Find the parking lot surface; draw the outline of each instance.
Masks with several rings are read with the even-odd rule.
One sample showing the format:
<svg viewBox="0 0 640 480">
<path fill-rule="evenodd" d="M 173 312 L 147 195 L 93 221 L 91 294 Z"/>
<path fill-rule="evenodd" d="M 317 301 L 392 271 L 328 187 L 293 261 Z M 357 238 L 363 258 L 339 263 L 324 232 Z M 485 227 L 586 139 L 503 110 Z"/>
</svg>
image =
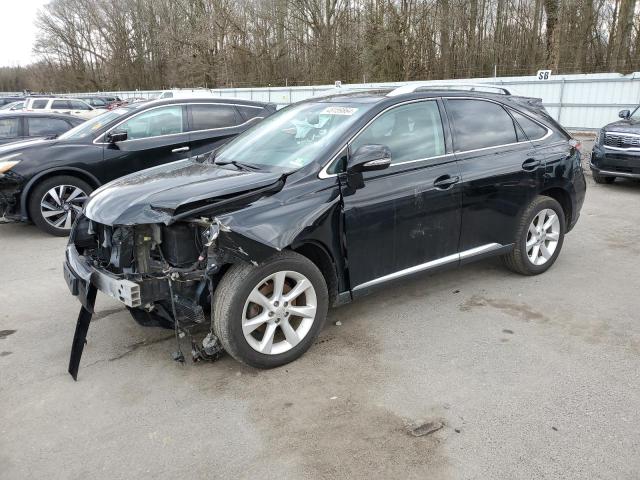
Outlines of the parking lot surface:
<svg viewBox="0 0 640 480">
<path fill-rule="evenodd" d="M 77 384 L 66 372 L 79 304 L 68 292 L 61 273 L 65 239 L 46 236 L 31 225 L 1 225 L 0 354 L 0 478 L 279 478 L 527 479 L 558 478 L 622 479 L 640 477 L 640 275 L 640 183 L 619 180 L 613 185 L 595 185 L 589 176 L 587 197 L 579 223 L 567 237 L 556 265 L 544 275 L 527 278 L 510 273 L 495 259 L 437 275 L 407 280 L 353 304 L 330 311 L 327 326 L 311 350 L 298 361 L 276 370 L 260 371 L 242 366 L 227 356 L 215 363 L 177 364 L 170 357 L 176 346 L 171 331 L 139 327 L 120 304 L 99 294 Z M 444 424 L 437 432 L 415 437 L 408 431 L 430 420 Z"/>
</svg>

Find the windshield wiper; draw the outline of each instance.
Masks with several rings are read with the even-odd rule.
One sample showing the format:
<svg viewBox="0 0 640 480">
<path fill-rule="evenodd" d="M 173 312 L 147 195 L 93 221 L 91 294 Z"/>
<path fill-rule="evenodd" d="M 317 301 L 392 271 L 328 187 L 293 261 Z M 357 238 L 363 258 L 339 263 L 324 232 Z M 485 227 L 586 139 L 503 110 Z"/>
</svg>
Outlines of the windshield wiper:
<svg viewBox="0 0 640 480">
<path fill-rule="evenodd" d="M 249 171 L 258 171 L 262 170 L 262 169 L 254 165 L 244 163 L 236 161 L 237 160 L 232 160 L 230 161 L 214 161 L 215 166 L 216 165 L 226 165 L 231 164 L 237 168 L 238 170 Z"/>
</svg>

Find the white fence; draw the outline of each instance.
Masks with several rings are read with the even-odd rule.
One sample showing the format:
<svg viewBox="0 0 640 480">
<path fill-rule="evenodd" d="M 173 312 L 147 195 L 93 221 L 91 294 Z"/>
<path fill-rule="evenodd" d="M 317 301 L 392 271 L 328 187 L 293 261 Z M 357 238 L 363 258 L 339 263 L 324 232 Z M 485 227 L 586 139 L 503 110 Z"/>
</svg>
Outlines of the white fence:
<svg viewBox="0 0 640 480">
<path fill-rule="evenodd" d="M 617 119 L 619 110 L 634 107 L 640 104 L 640 71 L 629 75 L 623 75 L 615 73 L 552 76 L 550 80 L 536 80 L 535 76 L 462 79 L 431 82 L 436 84 L 487 83 L 505 86 L 515 94 L 540 98 L 550 114 L 564 126 L 571 129 L 596 129 Z M 266 101 L 284 105 L 303 100 L 337 88 L 333 85 L 315 86 L 244 88 L 211 89 L 214 95 L 222 97 Z M 394 82 L 390 83 L 345 84 L 340 88 L 357 90 L 361 89 L 397 87 L 411 82 Z M 135 91 L 101 92 L 118 95 L 122 98 L 151 98 L 159 96 L 162 91 Z"/>
</svg>

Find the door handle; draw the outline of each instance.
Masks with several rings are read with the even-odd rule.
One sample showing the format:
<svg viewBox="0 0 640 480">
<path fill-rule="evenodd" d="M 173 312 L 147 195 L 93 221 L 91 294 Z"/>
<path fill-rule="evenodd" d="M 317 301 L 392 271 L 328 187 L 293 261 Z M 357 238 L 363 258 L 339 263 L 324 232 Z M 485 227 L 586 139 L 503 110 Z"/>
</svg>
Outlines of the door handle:
<svg viewBox="0 0 640 480">
<path fill-rule="evenodd" d="M 434 186 L 438 189 L 443 190 L 447 190 L 460 181 L 460 177 L 458 176 L 443 175 L 437 178 L 434 182 Z"/>
<path fill-rule="evenodd" d="M 526 171 L 533 171 L 537 169 L 541 164 L 540 160 L 534 159 L 535 158 L 530 158 L 526 160 L 525 160 L 522 165 L 522 169 Z"/>
<path fill-rule="evenodd" d="M 176 148 L 171 150 L 172 153 L 176 153 L 189 151 L 189 147 L 187 146 L 182 147 Z"/>
</svg>

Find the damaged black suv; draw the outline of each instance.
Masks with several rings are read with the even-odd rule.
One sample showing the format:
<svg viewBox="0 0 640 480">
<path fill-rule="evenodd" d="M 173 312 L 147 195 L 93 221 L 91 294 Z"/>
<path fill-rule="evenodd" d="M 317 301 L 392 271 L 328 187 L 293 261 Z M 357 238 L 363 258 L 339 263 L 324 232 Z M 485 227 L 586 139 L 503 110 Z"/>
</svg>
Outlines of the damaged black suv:
<svg viewBox="0 0 640 480">
<path fill-rule="evenodd" d="M 129 175 L 95 191 L 72 230 L 66 254 L 65 277 L 72 292 L 82 302 L 69 369 L 75 379 L 97 289 L 125 304 L 140 324 L 166 326 L 188 334 L 194 326 L 211 322 L 210 332 L 202 342 L 192 342 L 195 357 L 216 357 L 223 349 L 240 361 L 255 367 L 277 367 L 300 357 L 310 346 L 325 322 L 328 307 L 346 303 L 379 287 L 412 274 L 456 266 L 490 256 L 502 255 L 509 269 L 528 276 L 545 272 L 557 259 L 566 234 L 577 221 L 586 191 L 578 144 L 541 108 L 539 100 L 514 96 L 500 88 L 499 93 L 410 86 L 387 92 L 359 92 L 314 99 L 287 106 L 204 159 L 186 160 Z"/>
</svg>

